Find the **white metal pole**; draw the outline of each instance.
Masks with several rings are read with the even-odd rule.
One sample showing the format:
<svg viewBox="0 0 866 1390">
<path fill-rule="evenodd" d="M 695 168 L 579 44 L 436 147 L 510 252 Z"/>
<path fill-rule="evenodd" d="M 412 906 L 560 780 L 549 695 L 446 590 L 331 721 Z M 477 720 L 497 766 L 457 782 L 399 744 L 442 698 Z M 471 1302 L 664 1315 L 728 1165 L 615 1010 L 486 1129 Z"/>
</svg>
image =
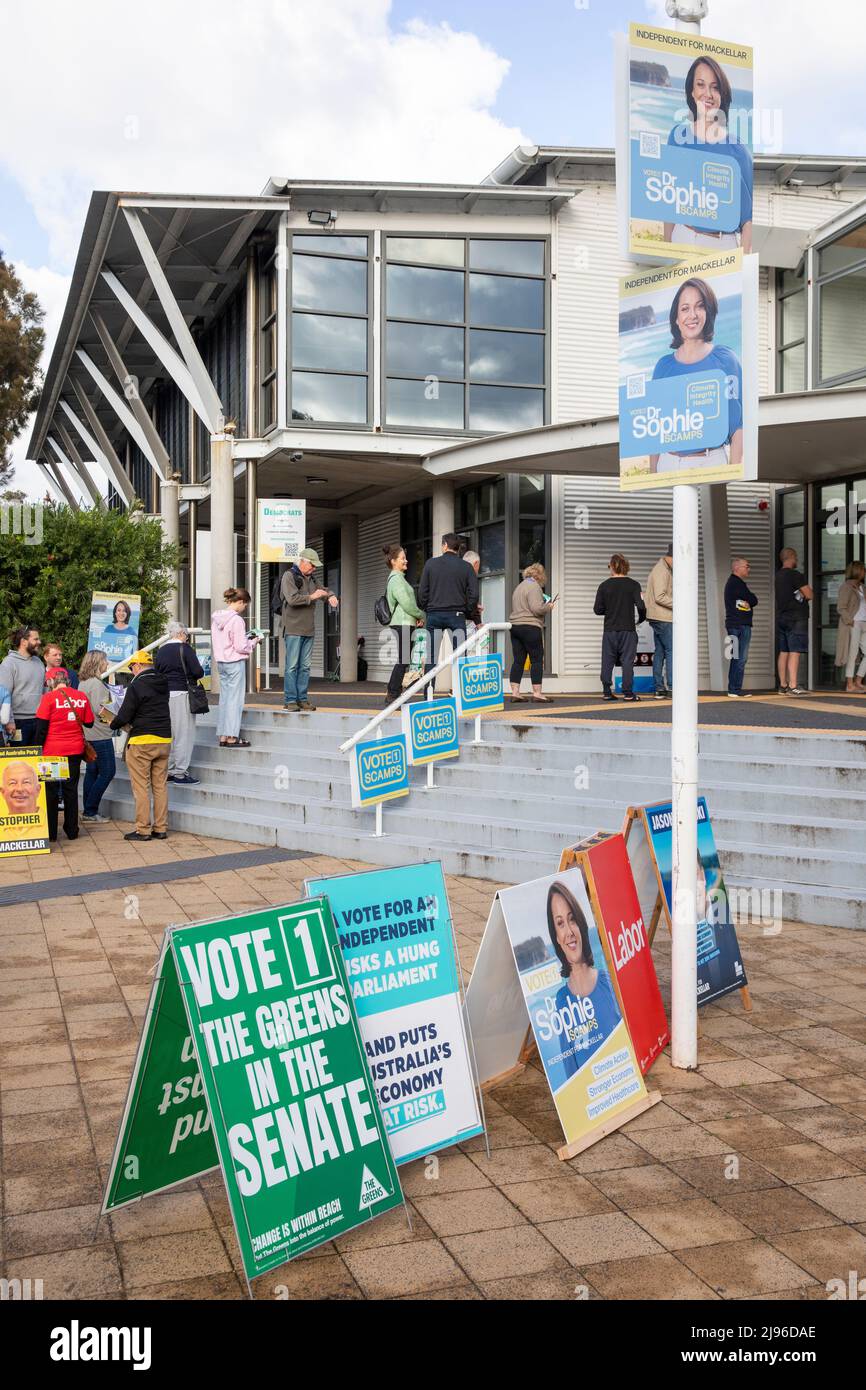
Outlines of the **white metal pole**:
<svg viewBox="0 0 866 1390">
<path fill-rule="evenodd" d="M 375 810 L 376 816 L 376 820 L 375 837 L 382 837 L 383 833 L 383 806 L 381 801 L 377 803 Z M 377 741 L 383 737 L 381 726 L 376 729 L 376 735 Z"/>
<path fill-rule="evenodd" d="M 435 786 L 434 775 L 435 764 L 431 761 L 427 766 L 427 787 L 432 788 Z M 435 699 L 435 694 L 432 682 L 427 688 L 427 701 L 431 702 Z"/>
<path fill-rule="evenodd" d="M 672 764 L 672 1064 L 687 1070 L 697 1066 L 697 929 L 696 904 L 698 754 L 698 591 L 699 495 L 696 485 L 673 486 L 673 691 L 671 741 Z M 675 20 L 675 28 L 700 34 L 700 20 L 708 7 L 700 0 L 667 0 L 667 11 Z"/>
</svg>

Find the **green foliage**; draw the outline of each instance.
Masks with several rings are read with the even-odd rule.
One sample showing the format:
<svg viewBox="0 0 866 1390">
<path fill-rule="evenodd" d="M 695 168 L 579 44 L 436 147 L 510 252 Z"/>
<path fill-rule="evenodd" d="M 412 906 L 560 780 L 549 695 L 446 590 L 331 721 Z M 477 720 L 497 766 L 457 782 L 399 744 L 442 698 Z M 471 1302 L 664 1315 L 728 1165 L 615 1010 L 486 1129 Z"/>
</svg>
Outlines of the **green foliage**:
<svg viewBox="0 0 866 1390">
<path fill-rule="evenodd" d="M 7 633 L 23 621 L 39 627 L 43 640 L 59 640 L 69 663 L 77 667 L 87 648 L 92 591 L 139 593 L 141 597 L 141 641 L 144 646 L 165 631 L 174 573 L 179 563 L 179 548 L 165 543 L 159 520 L 141 514 L 91 509 L 73 510 L 67 506 L 50 503 L 42 507 L 42 539 L 35 545 L 20 530 L 13 535 L 12 510 L 7 504 L 0 533 L 0 655 L 5 655 Z"/>
<path fill-rule="evenodd" d="M 44 332 L 41 326 L 44 313 L 35 295 L 25 291 L 12 266 L 6 262 L 0 251 L 0 487 L 9 482 L 12 470 L 9 448 L 12 442 L 24 427 L 31 411 L 35 409 L 41 384 L 41 374 L 38 365 L 44 342 Z"/>
</svg>

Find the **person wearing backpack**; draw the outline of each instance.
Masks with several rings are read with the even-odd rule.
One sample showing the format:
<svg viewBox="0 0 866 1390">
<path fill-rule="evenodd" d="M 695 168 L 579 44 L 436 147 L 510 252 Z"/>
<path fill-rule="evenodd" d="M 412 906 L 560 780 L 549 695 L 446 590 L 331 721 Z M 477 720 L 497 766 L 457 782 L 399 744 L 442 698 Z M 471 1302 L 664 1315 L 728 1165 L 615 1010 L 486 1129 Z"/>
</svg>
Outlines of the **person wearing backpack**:
<svg viewBox="0 0 866 1390">
<path fill-rule="evenodd" d="M 426 624 L 425 615 L 418 605 L 412 588 L 405 577 L 408 562 L 405 550 L 396 542 L 382 547 L 389 574 L 385 596 L 390 613 L 389 626 L 394 630 L 397 638 L 397 658 L 388 681 L 385 706 L 390 705 L 402 692 L 404 676 L 411 661 L 413 630 Z"/>
</svg>

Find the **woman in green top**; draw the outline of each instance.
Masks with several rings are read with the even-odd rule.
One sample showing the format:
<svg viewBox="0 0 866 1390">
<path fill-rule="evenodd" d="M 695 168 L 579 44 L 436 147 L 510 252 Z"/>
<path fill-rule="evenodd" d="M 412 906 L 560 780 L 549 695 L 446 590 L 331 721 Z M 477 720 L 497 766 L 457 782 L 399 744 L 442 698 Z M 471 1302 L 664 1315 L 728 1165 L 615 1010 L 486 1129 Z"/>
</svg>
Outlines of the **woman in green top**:
<svg viewBox="0 0 866 1390">
<path fill-rule="evenodd" d="M 411 659 L 412 634 L 414 629 L 425 624 L 425 616 L 416 601 L 414 590 L 405 577 L 408 561 L 404 550 L 397 542 L 382 547 L 389 573 L 386 594 L 391 613 L 390 626 L 395 629 L 398 641 L 398 658 L 392 670 L 388 683 L 385 704 L 388 705 L 401 694 L 404 676 Z"/>
</svg>

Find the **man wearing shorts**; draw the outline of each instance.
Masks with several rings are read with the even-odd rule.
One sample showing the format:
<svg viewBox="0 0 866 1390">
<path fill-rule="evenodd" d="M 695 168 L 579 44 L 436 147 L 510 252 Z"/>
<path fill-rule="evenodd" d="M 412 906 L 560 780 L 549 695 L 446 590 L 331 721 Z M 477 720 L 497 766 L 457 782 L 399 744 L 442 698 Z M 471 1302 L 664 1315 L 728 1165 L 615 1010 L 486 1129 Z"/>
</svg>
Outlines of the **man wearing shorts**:
<svg viewBox="0 0 866 1390">
<path fill-rule="evenodd" d="M 786 547 L 780 551 L 780 568 L 775 577 L 775 591 L 778 655 L 778 675 L 781 694 L 800 695 L 805 693 L 798 683 L 798 671 L 800 656 L 808 652 L 809 602 L 813 597 L 813 590 L 797 567 L 798 557 L 794 550 Z"/>
</svg>

